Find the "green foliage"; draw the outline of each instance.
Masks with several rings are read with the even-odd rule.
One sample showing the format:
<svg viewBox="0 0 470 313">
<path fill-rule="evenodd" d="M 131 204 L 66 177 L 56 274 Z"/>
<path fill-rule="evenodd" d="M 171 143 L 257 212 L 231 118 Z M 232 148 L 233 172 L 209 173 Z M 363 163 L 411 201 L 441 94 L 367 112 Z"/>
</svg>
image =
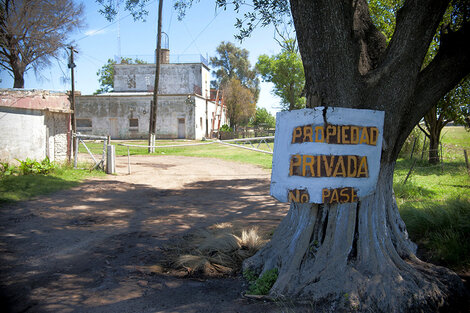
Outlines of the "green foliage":
<svg viewBox="0 0 470 313">
<path fill-rule="evenodd" d="M 415 156 L 419 155 L 422 151 L 424 140 L 425 135 L 423 133 L 418 127 L 415 127 L 412 131 L 408 136 L 401 149 L 399 155 L 399 157 L 405 158 L 409 158 L 414 144 L 414 150 L 413 155 Z M 428 140 L 427 146 L 429 146 L 429 142 Z"/>
<path fill-rule="evenodd" d="M 16 174 L 17 172 L 17 167 L 13 166 L 15 165 L 10 165 L 9 162 L 0 162 L 0 178 L 11 176 Z"/>
<path fill-rule="evenodd" d="M 100 88 L 94 94 L 99 94 L 103 93 L 112 92 L 114 88 L 114 66 L 118 63 L 112 59 L 108 59 L 106 64 L 101 67 L 97 72 L 98 80 L 100 84 Z M 146 64 L 145 61 L 137 58 L 133 60 L 134 59 L 124 57 L 121 60 L 120 64 Z"/>
<path fill-rule="evenodd" d="M 410 237 L 426 250 L 425 256 L 434 262 L 449 266 L 457 267 L 470 265 L 470 232 L 470 199 L 461 199 L 457 198 L 448 200 L 443 203 L 432 203 L 428 202 L 423 204 L 411 203 L 404 205 L 400 208 L 400 213 L 406 224 Z"/>
<path fill-rule="evenodd" d="M 276 121 L 274 116 L 265 108 L 256 108 L 256 111 L 255 116 L 251 123 L 254 126 L 262 127 L 273 128 L 275 127 L 275 123 Z"/>
<path fill-rule="evenodd" d="M 256 110 L 256 106 L 253 94 L 250 90 L 241 84 L 239 80 L 235 78 L 231 78 L 224 86 L 224 102 L 227 108 L 227 116 L 229 120 L 231 128 L 236 129 L 237 126 L 247 125 L 254 115 Z"/>
<path fill-rule="evenodd" d="M 302 96 L 303 89 L 305 84 L 305 79 L 302 61 L 299 53 L 295 50 L 283 48 L 281 53 L 270 57 L 266 55 L 260 55 L 256 67 L 264 81 L 273 83 L 274 87 L 272 93 L 280 98 L 283 111 L 284 110 L 291 110 L 303 108 L 305 107 L 305 97 Z M 289 47 L 287 43 L 284 47 Z"/>
<path fill-rule="evenodd" d="M 18 159 L 16 160 L 21 163 L 18 167 L 19 172 L 23 175 L 33 175 L 35 174 L 46 175 L 52 172 L 55 168 L 56 167 L 54 163 L 50 161 L 50 160 L 47 156 L 43 161 L 39 162 L 38 161 L 27 158 L 27 159 L 23 161 Z"/>
<path fill-rule="evenodd" d="M 249 54 L 248 50 L 236 46 L 230 42 L 226 42 L 222 41 L 216 50 L 217 56 L 210 58 L 210 62 L 216 72 L 213 73 L 217 79 L 211 82 L 211 83 L 214 88 L 219 88 L 225 90 L 226 86 L 230 84 L 235 79 L 239 81 L 242 86 L 249 89 L 253 96 L 255 103 L 258 99 L 259 93 L 259 80 L 257 76 L 256 70 L 252 69 L 248 58 Z"/>
<path fill-rule="evenodd" d="M 243 273 L 243 276 L 248 280 L 249 284 L 249 288 L 247 292 L 248 294 L 257 295 L 264 295 L 268 294 L 270 290 L 276 281 L 278 277 L 278 271 L 277 267 L 267 271 L 262 275 L 256 279 L 256 275 L 253 272 L 248 270 Z"/>
<path fill-rule="evenodd" d="M 231 132 L 234 130 L 226 124 L 225 124 L 221 126 L 219 130 L 219 131 L 224 132 Z"/>
<path fill-rule="evenodd" d="M 71 166 L 65 165 L 60 166 L 56 165 L 55 170 L 47 175 L 19 175 L 19 169 L 15 167 L 15 173 L 8 176 L 0 176 L 0 203 L 14 201 L 27 200 L 36 196 L 45 194 L 77 186 L 82 180 L 88 177 L 100 175 L 105 175 L 102 171 L 96 171 L 90 172 L 87 170 L 74 170 Z M 31 162 L 25 162 L 25 167 L 30 167 Z M 47 163 L 44 167 L 48 167 Z"/>
</svg>

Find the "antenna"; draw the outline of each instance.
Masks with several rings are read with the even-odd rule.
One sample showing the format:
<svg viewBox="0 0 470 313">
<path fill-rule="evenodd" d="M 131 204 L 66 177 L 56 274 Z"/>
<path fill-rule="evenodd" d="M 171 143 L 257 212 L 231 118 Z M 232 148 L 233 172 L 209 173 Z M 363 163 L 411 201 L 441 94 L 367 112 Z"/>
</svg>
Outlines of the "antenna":
<svg viewBox="0 0 470 313">
<path fill-rule="evenodd" d="M 117 63 L 121 63 L 121 44 L 120 27 L 120 19 L 121 21 L 120 15 L 120 11 L 119 6 L 120 0 L 116 0 L 116 7 L 118 16 L 117 19 L 118 23 L 117 38 Z"/>
</svg>

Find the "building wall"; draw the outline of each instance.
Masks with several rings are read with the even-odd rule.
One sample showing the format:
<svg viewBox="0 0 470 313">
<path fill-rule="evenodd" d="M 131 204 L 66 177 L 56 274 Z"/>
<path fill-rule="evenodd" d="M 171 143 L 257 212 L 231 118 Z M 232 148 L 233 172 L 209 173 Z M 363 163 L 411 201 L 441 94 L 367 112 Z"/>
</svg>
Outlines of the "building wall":
<svg viewBox="0 0 470 313">
<path fill-rule="evenodd" d="M 201 63 L 193 63 L 189 64 L 161 64 L 159 86 L 159 94 L 165 95 L 172 94 L 186 95 L 191 94 L 197 94 L 207 98 L 210 90 L 210 72 L 208 68 Z M 119 64 L 115 65 L 114 88 L 114 92 L 144 92 L 153 91 L 155 76 L 155 64 Z"/>
<path fill-rule="evenodd" d="M 110 135 L 114 139 L 127 139 L 148 138 L 151 96 L 150 92 L 131 95 L 116 93 L 102 96 L 76 96 L 76 109 L 77 131 L 81 133 L 106 136 Z M 176 95 L 159 95 L 156 128 L 157 138 L 174 139 L 180 138 L 193 139 L 201 139 L 205 136 L 206 128 L 206 100 L 198 96 Z M 130 119 L 138 119 L 138 127 L 130 128 Z M 208 102 L 209 106 L 216 106 L 212 102 Z M 208 128 L 211 128 L 210 119 Z M 203 125 L 201 129 L 201 118 Z"/>
<path fill-rule="evenodd" d="M 70 120 L 70 104 L 66 94 L 40 90 L 22 90 L 2 89 L 0 92 L 1 99 L 0 104 L 0 160 L 5 161 L 11 161 L 15 159 L 25 160 L 26 158 L 42 160 L 47 156 L 53 161 L 62 161 L 67 158 L 68 136 L 68 132 Z"/>
<path fill-rule="evenodd" d="M 106 136 L 110 135 L 112 139 L 128 139 L 147 138 L 148 132 L 150 111 L 151 93 L 138 96 L 82 96 L 76 97 L 76 108 L 77 132 L 88 134 Z M 135 126 L 135 120 L 137 120 L 137 126 Z"/>
</svg>

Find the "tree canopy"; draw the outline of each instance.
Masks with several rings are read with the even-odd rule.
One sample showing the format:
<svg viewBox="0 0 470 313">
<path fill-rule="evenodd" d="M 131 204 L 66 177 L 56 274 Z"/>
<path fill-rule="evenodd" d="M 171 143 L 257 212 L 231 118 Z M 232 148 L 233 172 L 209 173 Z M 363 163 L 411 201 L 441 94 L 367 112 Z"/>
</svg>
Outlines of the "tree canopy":
<svg viewBox="0 0 470 313">
<path fill-rule="evenodd" d="M 264 81 L 273 83 L 274 87 L 272 93 L 281 98 L 281 105 L 283 110 L 290 110 L 299 109 L 305 107 L 305 97 L 302 96 L 305 80 L 304 71 L 300 55 L 297 50 L 293 48 L 289 49 L 285 47 L 293 47 L 292 44 L 287 43 L 279 54 L 270 57 L 270 56 L 264 54 L 259 56 L 256 68 Z M 290 43 L 294 42 L 291 38 Z"/>
<path fill-rule="evenodd" d="M 68 40 L 71 33 L 83 25 L 83 4 L 77 4 L 72 0 L 2 0 L 0 4 L 0 66 L 11 74 L 14 79 L 14 88 L 24 88 L 24 73 L 33 68 L 36 72 L 50 64 L 50 60 L 59 56 L 60 50 L 70 44 Z"/>
<path fill-rule="evenodd" d="M 249 89 L 242 85 L 240 81 L 234 77 L 228 81 L 224 84 L 223 88 L 224 94 L 224 102 L 227 108 L 227 116 L 229 120 L 231 129 L 236 130 L 237 126 L 245 125 L 249 122 L 256 110 L 256 105 L 254 101 L 254 97 L 252 93 Z"/>
<path fill-rule="evenodd" d="M 259 80 L 256 71 L 252 68 L 248 59 L 249 55 L 249 51 L 236 46 L 230 42 L 226 42 L 222 41 L 216 50 L 217 55 L 210 58 L 210 63 L 213 67 L 213 71 L 216 78 L 215 80 L 211 82 L 214 88 L 223 88 L 223 86 L 233 78 L 237 79 L 241 84 L 243 86 L 249 89 L 253 95 L 256 103 L 259 95 Z"/>
<path fill-rule="evenodd" d="M 261 108 L 257 107 L 256 110 L 254 117 L 251 123 L 253 126 L 260 127 L 274 128 L 275 126 L 275 117 L 265 108 Z"/>
</svg>

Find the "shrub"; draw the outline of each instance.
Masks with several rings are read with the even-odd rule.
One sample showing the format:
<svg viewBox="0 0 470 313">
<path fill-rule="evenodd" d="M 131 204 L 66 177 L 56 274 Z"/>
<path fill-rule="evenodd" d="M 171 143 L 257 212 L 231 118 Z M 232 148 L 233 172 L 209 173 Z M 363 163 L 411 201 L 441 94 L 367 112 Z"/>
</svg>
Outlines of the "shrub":
<svg viewBox="0 0 470 313">
<path fill-rule="evenodd" d="M 39 162 L 28 158 L 24 161 L 17 159 L 17 161 L 21 163 L 18 167 L 21 174 L 24 175 L 39 174 L 46 175 L 53 171 L 56 167 L 54 163 L 50 161 L 50 160 L 47 156 L 43 161 Z"/>
<path fill-rule="evenodd" d="M 17 170 L 15 166 L 11 165 L 7 162 L 0 162 L 0 178 L 11 176 L 15 174 L 16 174 Z"/>
</svg>

